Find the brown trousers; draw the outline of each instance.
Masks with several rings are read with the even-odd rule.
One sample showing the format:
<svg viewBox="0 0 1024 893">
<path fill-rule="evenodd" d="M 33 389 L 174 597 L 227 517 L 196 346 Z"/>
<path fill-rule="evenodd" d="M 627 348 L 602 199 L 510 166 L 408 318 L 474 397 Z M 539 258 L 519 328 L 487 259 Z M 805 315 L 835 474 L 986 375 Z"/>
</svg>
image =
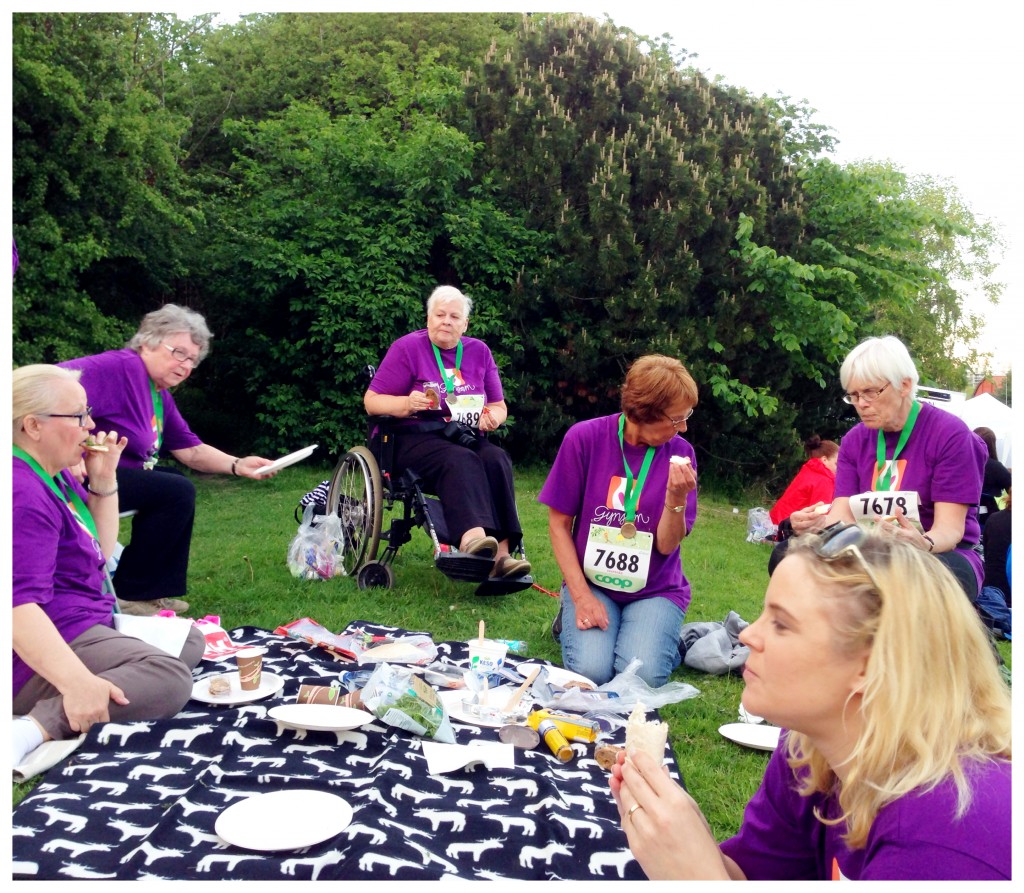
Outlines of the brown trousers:
<svg viewBox="0 0 1024 893">
<path fill-rule="evenodd" d="M 93 626 L 70 643 L 71 649 L 92 673 L 117 685 L 131 703 L 122 706 L 111 701 L 109 705 L 110 721 L 150 720 L 174 716 L 191 697 L 193 682 L 191 671 L 201 660 L 205 647 L 205 638 L 195 625 L 190 630 L 180 656 L 176 658 L 146 643 L 103 626 Z M 12 705 L 14 715 L 31 715 L 53 740 L 76 737 L 78 733 L 73 730 L 64 711 L 62 694 L 43 677 L 35 674 L 16 695 Z"/>
</svg>

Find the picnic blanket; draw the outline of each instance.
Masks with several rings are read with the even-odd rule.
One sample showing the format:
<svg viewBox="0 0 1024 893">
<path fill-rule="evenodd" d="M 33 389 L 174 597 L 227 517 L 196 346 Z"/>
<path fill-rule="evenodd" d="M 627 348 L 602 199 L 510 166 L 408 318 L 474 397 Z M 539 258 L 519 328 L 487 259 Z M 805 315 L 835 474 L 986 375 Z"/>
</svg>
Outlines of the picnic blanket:
<svg viewBox="0 0 1024 893">
<path fill-rule="evenodd" d="M 284 689 L 264 701 L 229 708 L 191 701 L 177 716 L 162 721 L 97 724 L 67 762 L 54 767 L 14 811 L 12 833 L 14 879 L 126 879 L 271 880 L 334 879 L 434 880 L 449 876 L 467 879 L 644 879 L 643 872 L 630 854 L 604 770 L 593 760 L 593 747 L 575 743 L 576 759 L 561 764 L 542 743 L 536 750 L 516 750 L 514 769 L 489 769 L 479 765 L 443 775 L 428 775 L 421 738 L 377 720 L 352 731 L 319 732 L 286 728 L 267 716 L 269 707 L 294 701 L 301 683 L 327 684 L 354 665 L 339 663 L 327 650 L 259 628 L 241 627 L 229 632 L 233 641 L 265 647 L 264 671 L 284 677 Z M 335 792 L 353 806 L 353 820 L 343 832 L 320 844 L 293 851 L 262 853 L 227 844 L 214 831 L 218 815 L 240 798 L 290 787 Z M 496 729 L 455 724 L 457 743 L 497 739 Z M 468 658 L 464 642 L 441 642 L 437 648 L 443 660 L 465 666 Z M 406 630 L 356 621 L 346 631 L 362 628 L 379 635 L 405 636 Z M 233 668 L 230 659 L 199 664 L 195 677 Z M 670 746 L 665 752 L 673 778 L 680 778 Z"/>
</svg>

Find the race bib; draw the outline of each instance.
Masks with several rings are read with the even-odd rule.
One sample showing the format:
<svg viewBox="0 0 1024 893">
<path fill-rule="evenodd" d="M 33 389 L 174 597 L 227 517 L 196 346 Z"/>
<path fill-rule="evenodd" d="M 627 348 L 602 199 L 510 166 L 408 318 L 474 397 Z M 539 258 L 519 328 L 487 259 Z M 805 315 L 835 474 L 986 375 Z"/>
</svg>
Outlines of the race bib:
<svg viewBox="0 0 1024 893">
<path fill-rule="evenodd" d="M 639 531 L 631 538 L 622 537 L 619 527 L 591 524 L 584 556 L 583 568 L 585 576 L 596 585 L 606 589 L 627 593 L 640 592 L 647 584 L 654 534 Z"/>
<path fill-rule="evenodd" d="M 475 429 L 479 428 L 479 422 L 484 406 L 484 395 L 463 395 L 461 396 L 447 397 L 446 402 L 453 421 L 458 421 Z"/>
<path fill-rule="evenodd" d="M 900 508 L 909 520 L 920 523 L 919 498 L 917 491 L 870 491 L 849 497 L 849 506 L 855 521 L 894 521 L 896 516 L 895 510 Z"/>
</svg>

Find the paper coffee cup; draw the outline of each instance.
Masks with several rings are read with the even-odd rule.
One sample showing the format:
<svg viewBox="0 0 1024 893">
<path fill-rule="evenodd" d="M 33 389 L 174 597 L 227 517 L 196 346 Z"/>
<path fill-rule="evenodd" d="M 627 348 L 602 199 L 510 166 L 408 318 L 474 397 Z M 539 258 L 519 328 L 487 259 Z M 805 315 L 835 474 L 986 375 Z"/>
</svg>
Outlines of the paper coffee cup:
<svg viewBox="0 0 1024 893">
<path fill-rule="evenodd" d="M 503 666 L 508 649 L 507 645 L 493 640 L 485 639 L 482 642 L 478 639 L 468 641 L 469 664 L 471 669 L 486 673 L 491 673 Z"/>
<path fill-rule="evenodd" d="M 301 684 L 299 690 L 296 703 L 305 704 L 320 704 L 337 705 L 342 697 L 342 690 L 338 687 Z"/>
<path fill-rule="evenodd" d="M 262 660 L 266 649 L 258 648 L 246 648 L 238 651 L 235 655 L 238 667 L 240 687 L 245 691 L 251 691 L 256 690 L 260 687 L 262 671 Z"/>
</svg>

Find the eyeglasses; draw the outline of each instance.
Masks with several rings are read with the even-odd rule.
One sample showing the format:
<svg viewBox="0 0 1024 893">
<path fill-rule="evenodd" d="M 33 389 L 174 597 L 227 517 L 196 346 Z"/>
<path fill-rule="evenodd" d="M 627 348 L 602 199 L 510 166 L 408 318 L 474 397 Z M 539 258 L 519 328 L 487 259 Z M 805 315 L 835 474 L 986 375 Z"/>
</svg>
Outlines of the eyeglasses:
<svg viewBox="0 0 1024 893">
<path fill-rule="evenodd" d="M 881 596 L 881 588 L 870 566 L 858 547 L 866 540 L 868 535 L 865 529 L 855 524 L 833 527 L 822 533 L 819 540 L 813 547 L 816 554 L 824 560 L 829 561 L 837 560 L 852 554 L 858 561 L 870 579 L 876 591 Z"/>
<path fill-rule="evenodd" d="M 692 407 L 683 417 L 677 418 L 672 418 L 666 414 L 665 418 L 670 421 L 674 428 L 678 430 L 678 425 L 687 421 L 692 417 L 694 410 Z"/>
<path fill-rule="evenodd" d="M 166 344 L 162 344 L 172 355 L 176 361 L 194 369 L 199 365 L 199 359 L 198 355 L 191 355 L 183 349 L 178 347 L 173 347 Z"/>
<path fill-rule="evenodd" d="M 891 385 L 888 383 L 881 388 L 868 388 L 858 392 L 858 391 L 846 393 L 843 397 L 843 401 L 849 404 L 854 404 L 858 401 L 868 404 L 872 403 Z"/>
<path fill-rule="evenodd" d="M 83 412 L 79 413 L 64 414 L 52 413 L 44 413 L 38 414 L 42 417 L 61 418 L 69 418 L 76 419 L 79 427 L 87 427 L 84 420 L 88 419 L 92 421 L 91 413 L 93 408 L 88 405 Z"/>
</svg>

